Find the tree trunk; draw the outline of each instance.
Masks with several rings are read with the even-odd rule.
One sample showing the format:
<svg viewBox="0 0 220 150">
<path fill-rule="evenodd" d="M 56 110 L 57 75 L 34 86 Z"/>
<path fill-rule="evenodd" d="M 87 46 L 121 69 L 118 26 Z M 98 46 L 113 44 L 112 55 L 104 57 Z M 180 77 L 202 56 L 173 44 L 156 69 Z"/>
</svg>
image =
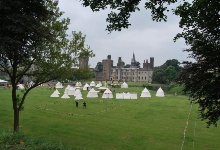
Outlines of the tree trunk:
<svg viewBox="0 0 220 150">
<path fill-rule="evenodd" d="M 16 95 L 16 84 L 12 84 L 12 100 L 13 104 L 14 116 L 14 132 L 18 132 L 19 130 L 19 109 L 17 103 L 18 105 L 18 101 Z"/>
<path fill-rule="evenodd" d="M 20 113 L 19 115 L 19 110 L 20 109 L 16 108 L 14 110 L 14 132 L 18 132 L 19 130 L 19 117 Z"/>
</svg>

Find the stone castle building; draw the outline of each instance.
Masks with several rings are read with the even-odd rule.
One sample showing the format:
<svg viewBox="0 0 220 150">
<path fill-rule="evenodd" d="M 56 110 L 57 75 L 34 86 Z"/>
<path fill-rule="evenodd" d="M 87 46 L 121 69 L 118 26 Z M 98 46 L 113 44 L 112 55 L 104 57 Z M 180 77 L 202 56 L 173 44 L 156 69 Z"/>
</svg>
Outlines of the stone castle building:
<svg viewBox="0 0 220 150">
<path fill-rule="evenodd" d="M 152 57 L 150 57 L 150 62 L 144 60 L 143 64 L 143 68 L 138 68 L 136 64 L 137 62 L 134 54 L 133 52 L 133 56 L 131 60 L 130 68 L 125 68 L 125 63 L 123 62 L 121 57 L 118 58 L 117 66 L 113 66 L 113 60 L 111 60 L 111 55 L 108 55 L 107 58 L 102 60 L 103 69 L 100 73 L 100 71 L 95 71 L 96 76 L 96 80 L 106 81 L 121 81 L 140 82 L 148 82 L 148 83 L 152 82 L 152 77 L 154 65 L 154 58 Z"/>
</svg>

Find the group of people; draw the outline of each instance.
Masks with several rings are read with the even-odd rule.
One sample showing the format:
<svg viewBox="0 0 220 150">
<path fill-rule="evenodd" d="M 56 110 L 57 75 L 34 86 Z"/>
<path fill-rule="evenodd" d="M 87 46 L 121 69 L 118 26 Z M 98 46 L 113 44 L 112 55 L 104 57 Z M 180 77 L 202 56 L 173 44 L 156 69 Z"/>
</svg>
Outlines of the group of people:
<svg viewBox="0 0 220 150">
<path fill-rule="evenodd" d="M 84 100 L 83 104 L 83 108 L 86 108 L 86 102 Z M 78 107 L 79 103 L 78 105 L 78 101 L 76 101 L 76 107 Z"/>
</svg>

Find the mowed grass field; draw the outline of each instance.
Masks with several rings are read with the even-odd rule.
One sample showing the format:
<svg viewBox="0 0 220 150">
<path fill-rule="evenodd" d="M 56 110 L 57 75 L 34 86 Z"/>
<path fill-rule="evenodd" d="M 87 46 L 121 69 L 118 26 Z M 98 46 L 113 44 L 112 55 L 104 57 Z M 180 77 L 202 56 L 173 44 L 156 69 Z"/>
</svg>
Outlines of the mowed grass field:
<svg viewBox="0 0 220 150">
<path fill-rule="evenodd" d="M 100 150 L 175 150 L 179 149 L 190 150 L 216 150 L 220 149 L 220 131 L 219 127 L 214 127 L 206 128 L 206 123 L 197 119 L 197 106 L 193 104 L 192 108 L 186 96 L 181 96 L 167 95 L 165 92 L 165 97 L 155 97 L 155 91 L 151 91 L 152 98 L 140 98 L 140 95 L 143 88 L 137 87 L 133 87 L 126 89 L 111 89 L 117 92 L 138 92 L 138 100 L 128 100 L 102 99 L 100 93 L 99 98 L 86 98 L 87 91 L 82 92 L 84 100 L 79 101 L 79 107 L 76 108 L 73 95 L 70 99 L 50 98 L 54 90 L 50 90 L 45 87 L 38 87 L 30 92 L 27 97 L 24 106 L 24 110 L 20 115 L 20 131 L 26 134 L 49 141 L 63 144 L 77 149 Z M 13 126 L 13 113 L 11 97 L 11 90 L 5 90 L 0 87 L 0 130 L 12 130 Z M 87 104 L 87 108 L 83 109 L 82 103 L 85 101 Z M 60 97 L 63 95 L 64 90 L 59 89 Z M 184 136 L 184 132 L 188 119 L 188 125 Z"/>
</svg>

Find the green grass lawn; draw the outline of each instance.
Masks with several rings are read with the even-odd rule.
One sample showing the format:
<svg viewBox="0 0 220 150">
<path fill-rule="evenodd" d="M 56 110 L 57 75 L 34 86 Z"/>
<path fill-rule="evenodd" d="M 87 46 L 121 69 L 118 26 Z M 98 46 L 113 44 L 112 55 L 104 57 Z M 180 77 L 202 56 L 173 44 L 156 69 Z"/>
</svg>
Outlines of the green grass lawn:
<svg viewBox="0 0 220 150">
<path fill-rule="evenodd" d="M 220 132 L 219 127 L 214 127 L 206 128 L 206 124 L 197 118 L 197 106 L 193 105 L 189 116 L 190 104 L 186 96 L 177 95 L 179 96 L 167 95 L 161 98 L 155 97 L 155 91 L 151 91 L 152 98 L 139 98 L 136 100 L 124 100 L 93 98 L 86 98 L 87 92 L 83 92 L 83 96 L 84 100 L 79 101 L 79 107 L 75 108 L 75 102 L 73 96 L 69 99 L 53 98 L 49 98 L 53 91 L 46 88 L 38 87 L 29 93 L 24 105 L 24 111 L 21 112 L 20 119 L 20 129 L 23 133 L 49 141 L 64 144 L 71 147 L 75 147 L 80 149 L 99 150 L 175 150 L 180 149 L 184 138 L 183 134 L 186 126 L 186 122 L 189 114 L 188 126 L 183 147 L 184 150 L 216 150 L 220 149 Z M 11 130 L 13 126 L 13 112 L 10 91 L 0 88 L 0 130 Z M 143 88 L 139 87 L 133 87 L 126 89 L 111 89 L 117 92 L 137 92 L 139 97 Z M 83 109 L 82 104 L 85 100 L 87 104 L 87 108 Z M 59 90 L 62 96 L 64 90 Z"/>
</svg>

